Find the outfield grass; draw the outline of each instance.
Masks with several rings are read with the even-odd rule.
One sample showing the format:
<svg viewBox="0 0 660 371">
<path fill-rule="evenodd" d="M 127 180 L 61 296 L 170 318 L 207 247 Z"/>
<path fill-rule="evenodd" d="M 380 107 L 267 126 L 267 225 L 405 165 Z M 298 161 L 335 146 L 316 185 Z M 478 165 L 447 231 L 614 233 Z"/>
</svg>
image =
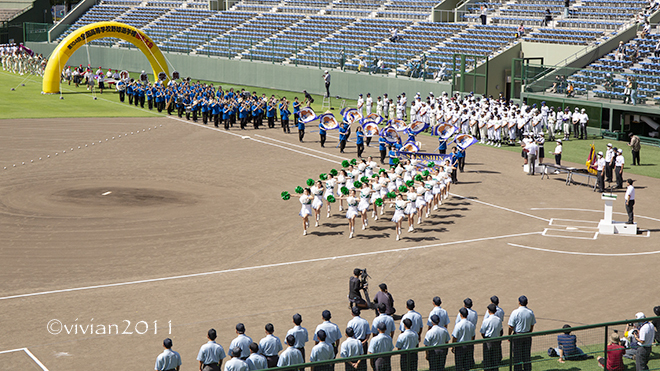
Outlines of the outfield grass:
<svg viewBox="0 0 660 371">
<path fill-rule="evenodd" d="M 118 94 L 109 88 L 103 95 L 97 94 L 98 100 L 92 100 L 92 94 L 83 86 L 77 88 L 72 85 L 63 85 L 63 100 L 59 100 L 59 95 L 41 95 L 41 78 L 37 76 L 26 77 L 0 71 L 0 119 L 17 118 L 94 117 L 145 117 L 164 116 L 164 114 L 119 103 Z M 564 142 L 562 161 L 584 165 L 589 151 L 589 144 L 594 143 L 597 151 L 605 151 L 607 142 L 611 142 L 617 147 L 623 148 L 626 165 L 624 169 L 624 178 L 631 174 L 660 178 L 660 148 L 643 144 L 641 152 L 642 166 L 630 166 L 632 159 L 627 143 L 592 137 L 588 140 L 571 140 Z M 245 89 L 269 96 L 286 97 L 291 102 L 296 95 L 301 101 L 305 98 L 301 92 L 295 92 L 229 84 L 207 81 L 202 81 L 216 86 L 220 85 L 226 90 L 232 87 L 236 90 Z M 337 117 L 342 104 L 352 107 L 356 106 L 356 100 L 344 100 L 332 98 L 332 105 Z M 311 106 L 317 114 L 321 112 L 323 97 L 319 95 L 312 95 L 315 101 Z M 556 144 L 548 141 L 545 147 L 547 157 L 545 161 L 554 162 L 554 156 L 550 155 Z M 520 152 L 520 146 L 506 146 L 499 149 Z M 424 149 L 423 151 L 434 152 L 434 149 Z M 131 73 L 134 78 L 138 77 L 138 73 Z"/>
</svg>

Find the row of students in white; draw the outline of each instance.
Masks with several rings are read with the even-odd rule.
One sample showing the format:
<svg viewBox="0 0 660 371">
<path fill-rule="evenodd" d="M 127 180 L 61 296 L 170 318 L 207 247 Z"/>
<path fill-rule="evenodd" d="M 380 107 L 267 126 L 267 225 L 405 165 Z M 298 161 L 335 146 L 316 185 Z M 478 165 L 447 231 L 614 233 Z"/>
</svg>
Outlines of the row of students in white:
<svg viewBox="0 0 660 371">
<path fill-rule="evenodd" d="M 469 134 L 479 138 L 481 142 L 500 147 L 504 143 L 513 144 L 522 140 L 522 133 L 527 132 L 537 135 L 543 135 L 547 132 L 550 140 L 555 140 L 555 135 L 562 132 L 565 140 L 569 138 L 570 133 L 585 130 L 589 117 L 585 110 L 577 108 L 572 112 L 568 109 L 562 110 L 547 106 L 543 101 L 539 108 L 535 103 L 531 106 L 514 104 L 503 99 L 495 99 L 484 97 L 478 98 L 472 94 L 462 97 L 458 93 L 451 98 L 445 91 L 438 99 L 431 92 L 424 101 L 419 93 L 413 98 L 410 110 L 410 121 L 420 121 L 426 123 L 431 127 L 440 123 L 450 123 L 460 128 L 462 133 Z M 392 102 L 384 95 L 385 99 L 377 98 L 376 113 L 381 116 L 392 118 L 403 119 L 406 115 L 407 97 L 403 94 L 397 97 L 397 103 Z M 370 93 L 365 100 L 360 93 L 356 109 L 364 116 L 371 114 L 373 102 Z"/>
<path fill-rule="evenodd" d="M 309 224 L 309 217 L 313 215 L 315 219 L 315 226 L 319 226 L 320 216 L 323 204 L 326 203 L 327 218 L 331 217 L 331 204 L 328 200 L 329 195 L 335 197 L 339 204 L 339 211 L 344 211 L 343 200 L 347 203 L 346 217 L 349 222 L 349 238 L 353 238 L 356 220 L 359 215 L 362 222 L 362 231 L 368 228 L 368 213 L 371 208 L 373 220 L 378 220 L 379 215 L 384 215 L 387 203 L 395 210 L 391 221 L 396 224 L 396 240 L 400 240 L 401 228 L 404 217 L 408 219 L 408 232 L 414 231 L 415 215 L 419 224 L 423 222 L 423 217 L 427 217 L 442 204 L 442 200 L 447 198 L 451 182 L 451 166 L 449 160 L 430 168 L 416 161 L 403 161 L 398 165 L 388 170 L 381 171 L 376 162 L 369 158 L 355 166 L 351 165 L 345 170 L 341 170 L 336 177 L 329 174 L 324 182 L 320 180 L 310 188 L 305 189 L 299 199 L 302 206 L 299 214 L 303 221 L 303 235 L 307 235 Z M 366 176 L 369 182 L 361 182 L 361 188 L 356 189 L 353 184 Z M 413 185 L 404 193 L 400 192 L 400 188 L 412 181 Z M 392 192 L 397 194 L 395 201 L 387 199 L 387 194 Z M 340 193 L 343 186 L 349 190 L 347 195 Z M 383 204 L 379 207 L 377 199 L 383 199 Z M 429 173 L 423 173 L 426 169 Z"/>
</svg>

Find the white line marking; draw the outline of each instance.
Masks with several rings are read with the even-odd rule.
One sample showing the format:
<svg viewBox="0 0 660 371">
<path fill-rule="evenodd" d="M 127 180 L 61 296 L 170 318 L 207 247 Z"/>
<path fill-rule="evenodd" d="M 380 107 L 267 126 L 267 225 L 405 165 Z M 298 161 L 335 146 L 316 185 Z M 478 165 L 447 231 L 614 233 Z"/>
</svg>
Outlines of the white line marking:
<svg viewBox="0 0 660 371">
<path fill-rule="evenodd" d="M 4 351 L 0 351 L 0 355 L 1 354 L 16 352 L 22 351 L 26 353 L 43 371 L 49 371 L 43 363 L 27 348 L 18 348 L 16 349 L 8 350 Z"/>
<path fill-rule="evenodd" d="M 112 193 L 111 191 L 107 191 L 107 192 L 100 194 L 103 196 L 108 195 Z"/>
<path fill-rule="evenodd" d="M 530 214 L 515 210 L 500 206 L 488 203 L 474 199 L 466 197 L 452 193 L 449 193 L 450 195 L 463 199 L 474 202 L 479 203 L 496 208 L 515 213 L 534 218 L 548 222 L 551 220 L 549 219 L 548 219 L 540 217 Z"/>
<path fill-rule="evenodd" d="M 280 148 L 307 156 L 312 157 L 326 161 L 330 162 L 337 163 L 337 161 L 326 158 L 321 157 L 313 154 L 307 153 L 290 148 L 256 139 L 252 138 L 247 138 L 253 141 Z M 175 117 L 167 116 L 167 118 L 185 123 L 186 124 L 195 126 L 215 131 L 221 133 L 232 135 L 243 139 L 243 136 L 238 134 L 233 133 L 228 131 L 220 130 L 219 128 L 211 127 L 204 125 L 192 122 Z"/>
<path fill-rule="evenodd" d="M 348 158 L 340 156 L 314 149 L 309 148 L 295 144 L 290 143 L 282 141 L 272 138 L 260 135 L 254 135 L 257 137 L 263 138 L 277 142 L 283 143 L 292 146 L 306 149 L 307 150 L 311 151 L 338 158 L 342 160 L 344 160 L 348 159 Z"/>
<path fill-rule="evenodd" d="M 552 221 L 567 221 L 581 223 L 588 223 L 597 224 L 600 222 L 594 221 L 579 220 L 565 219 L 557 218 L 553 218 L 551 219 L 551 223 L 552 225 Z"/>
<path fill-rule="evenodd" d="M 529 210 L 554 210 L 573 211 L 577 211 L 594 212 L 603 213 L 603 210 L 591 210 L 587 209 L 569 208 L 532 208 Z M 660 219 L 635 214 L 635 217 L 648 219 L 651 220 L 660 222 Z M 626 213 L 618 212 L 612 212 L 615 214 L 624 215 L 628 216 L 627 215 Z"/>
<path fill-rule="evenodd" d="M 574 255 L 595 256 L 605 256 L 609 257 L 620 256 L 634 256 L 645 255 L 660 254 L 660 250 L 656 251 L 635 253 L 620 253 L 616 254 L 596 253 L 571 252 L 569 251 L 553 250 L 522 245 L 511 243 L 507 243 L 508 245 L 527 249 L 554 253 Z"/>
<path fill-rule="evenodd" d="M 523 233 L 473 239 L 435 244 L 385 250 L 370 252 L 328 257 L 309 259 L 304 260 L 270 264 L 240 268 L 234 268 L 222 270 L 190 274 L 141 280 L 91 286 L 63 289 L 0 297 L 0 300 L 4 300 L 38 296 L 50 294 L 79 291 L 103 288 L 115 287 L 180 279 L 191 278 L 252 270 L 318 262 L 340 259 L 345 259 L 391 253 L 436 247 L 475 242 L 538 234 L 541 232 L 528 232 Z"/>
<path fill-rule="evenodd" d="M 29 349 L 25 348 L 23 348 L 23 349 L 34 362 L 44 371 L 49 371 L 46 367 Z"/>
<path fill-rule="evenodd" d="M 547 237 L 568 238 L 575 239 L 579 239 L 594 240 L 598 237 L 598 232 L 582 231 L 576 229 L 574 230 L 565 230 L 555 229 L 545 228 L 541 235 Z M 567 232 L 572 233 L 590 233 L 588 234 L 594 233 L 593 237 L 578 237 L 572 236 L 554 235 L 546 233 L 549 231 Z"/>
</svg>

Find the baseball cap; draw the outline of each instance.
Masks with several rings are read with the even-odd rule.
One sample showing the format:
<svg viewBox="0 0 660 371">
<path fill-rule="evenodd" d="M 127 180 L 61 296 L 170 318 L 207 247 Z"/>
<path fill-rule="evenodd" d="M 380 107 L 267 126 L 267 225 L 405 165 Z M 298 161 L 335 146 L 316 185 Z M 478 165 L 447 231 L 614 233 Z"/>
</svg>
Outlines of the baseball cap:
<svg viewBox="0 0 660 371">
<path fill-rule="evenodd" d="M 635 316 L 636 319 L 641 319 L 646 318 L 643 312 L 638 312 Z"/>
<path fill-rule="evenodd" d="M 620 153 L 624 152 L 623 151 L 620 147 L 617 152 Z"/>
<path fill-rule="evenodd" d="M 599 156 L 603 156 L 603 152 L 601 151 L 599 151 L 598 154 Z"/>
<path fill-rule="evenodd" d="M 608 142 L 607 147 L 612 147 L 612 145 L 613 144 L 609 143 Z"/>
<path fill-rule="evenodd" d="M 556 142 L 561 143 L 562 143 L 562 140 L 561 139 L 557 139 Z"/>
</svg>

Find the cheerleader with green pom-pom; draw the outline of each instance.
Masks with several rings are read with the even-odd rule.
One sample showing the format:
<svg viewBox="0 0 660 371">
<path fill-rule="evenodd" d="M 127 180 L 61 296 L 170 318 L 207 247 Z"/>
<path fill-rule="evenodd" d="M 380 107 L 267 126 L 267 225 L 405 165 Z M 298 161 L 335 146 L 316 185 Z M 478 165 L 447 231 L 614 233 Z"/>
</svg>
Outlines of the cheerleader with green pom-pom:
<svg viewBox="0 0 660 371">
<path fill-rule="evenodd" d="M 426 201 L 425 196 L 426 191 L 425 184 L 421 179 L 422 178 L 420 174 L 417 174 L 415 181 L 416 186 L 415 190 L 417 194 L 416 203 L 416 207 L 418 210 L 418 224 L 422 224 L 422 218 L 427 212 L 428 205 Z M 416 180 L 420 178 L 420 181 Z"/>
<path fill-rule="evenodd" d="M 389 184 L 391 183 L 388 177 L 388 173 L 385 171 L 381 172 L 380 171 L 380 175 L 378 179 L 378 183 L 380 187 L 380 198 L 385 199 L 387 194 L 389 191 Z M 378 215 L 383 215 L 385 207 L 381 205 L 380 214 Z M 393 190 L 394 189 L 394 185 L 392 185 Z"/>
<path fill-rule="evenodd" d="M 409 227 L 408 232 L 414 231 L 414 218 L 418 211 L 416 205 L 417 196 L 417 192 L 411 186 L 411 188 L 401 191 L 402 193 L 406 193 L 406 200 L 409 201 L 403 213 L 408 217 L 408 223 Z"/>
<path fill-rule="evenodd" d="M 358 210 L 360 213 L 362 221 L 362 231 L 369 227 L 368 226 L 367 214 L 370 204 L 372 189 L 370 188 L 368 183 L 362 183 L 361 188 L 359 195 L 360 199 L 358 206 Z"/>
<path fill-rule="evenodd" d="M 323 195 L 323 199 L 326 200 L 327 206 L 327 216 L 329 219 L 331 212 L 331 203 L 332 202 L 328 201 L 328 196 L 331 196 L 336 197 L 335 191 L 335 187 L 337 183 L 337 182 L 332 173 L 331 173 L 327 175 L 327 179 L 325 181 L 325 192 Z"/>
<path fill-rule="evenodd" d="M 324 189 L 323 184 L 319 179 L 315 185 L 311 187 L 311 191 L 314 198 L 312 205 L 312 209 L 314 210 L 315 222 L 315 226 L 317 227 L 319 226 L 320 214 L 321 207 L 323 206 L 323 197 Z"/>
<path fill-rule="evenodd" d="M 357 177 L 359 173 L 360 172 L 356 172 L 357 169 L 354 169 L 353 165 L 349 165 L 347 168 L 346 173 L 347 174 L 346 185 L 349 190 L 353 190 L 355 181 L 359 179 Z"/>
<path fill-rule="evenodd" d="M 302 206 L 301 210 L 299 214 L 302 218 L 303 222 L 303 236 L 307 235 L 307 230 L 309 223 L 308 217 L 312 214 L 312 205 L 313 197 L 309 188 L 305 188 L 302 194 L 299 199 Z"/>
<path fill-rule="evenodd" d="M 405 210 L 410 203 L 409 201 L 403 199 L 402 194 L 398 193 L 396 199 L 392 201 L 383 201 L 390 204 L 395 206 L 395 210 L 394 215 L 391 220 L 391 221 L 395 223 L 396 227 L 396 241 L 400 241 L 401 230 L 402 226 L 402 222 L 405 216 Z"/>
<path fill-rule="evenodd" d="M 426 203 L 426 218 L 429 218 L 432 208 L 435 210 L 434 205 L 434 196 L 433 192 L 436 183 L 430 174 L 426 176 L 424 184 L 425 191 L 424 196 Z"/>
<path fill-rule="evenodd" d="M 373 208 L 372 211 L 372 217 L 374 221 L 378 220 L 378 206 L 376 202 L 378 199 L 382 199 L 383 197 L 381 193 L 382 188 L 377 178 L 371 180 L 371 186 L 373 193 L 372 191 L 370 202 Z M 381 205 L 381 209 L 382 211 L 382 207 Z"/>
<path fill-rule="evenodd" d="M 359 200 L 356 197 L 356 193 L 355 188 L 349 191 L 348 195 L 343 195 L 338 198 L 341 200 L 346 199 L 348 206 L 346 217 L 349 221 L 349 238 L 353 238 L 354 233 L 355 219 L 359 214 L 358 207 Z"/>
<path fill-rule="evenodd" d="M 348 176 L 346 171 L 342 169 L 337 177 L 337 188 L 340 192 L 342 188 L 345 188 L 348 180 Z M 343 211 L 343 200 L 342 198 L 338 198 L 339 202 L 339 212 Z"/>
</svg>

